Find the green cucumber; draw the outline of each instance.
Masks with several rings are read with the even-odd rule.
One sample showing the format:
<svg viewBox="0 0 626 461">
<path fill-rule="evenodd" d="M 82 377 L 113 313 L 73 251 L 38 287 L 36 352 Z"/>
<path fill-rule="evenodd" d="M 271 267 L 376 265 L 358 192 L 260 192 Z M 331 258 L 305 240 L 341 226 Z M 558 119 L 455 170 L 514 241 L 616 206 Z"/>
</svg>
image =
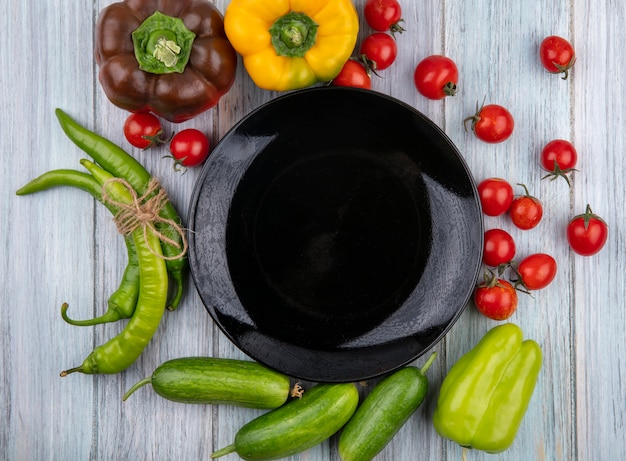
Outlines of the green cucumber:
<svg viewBox="0 0 626 461">
<path fill-rule="evenodd" d="M 210 458 L 216 458 L 235 452 L 244 460 L 252 461 L 281 459 L 302 452 L 326 440 L 340 430 L 353 415 L 358 405 L 359 395 L 356 386 L 352 383 L 330 384 L 321 383 L 314 386 L 306 391 L 300 399 L 296 399 L 279 408 L 264 414 L 241 427 L 235 437 L 234 443 L 213 453 Z"/>
<path fill-rule="evenodd" d="M 338 446 L 340 458 L 344 461 L 368 461 L 374 458 L 389 442 L 402 426 L 423 402 L 428 389 L 428 380 L 425 374 L 438 353 L 434 352 L 421 369 L 410 366 L 402 368 L 381 380 L 364 400 L 350 420 L 345 426 L 341 433 Z"/>
<path fill-rule="evenodd" d="M 164 398 L 175 402 L 195 404 L 224 404 L 250 408 L 269 409 L 277 408 L 285 403 L 290 393 L 290 380 L 287 376 L 270 369 L 256 362 L 221 358 L 199 357 L 185 357 L 167 361 L 158 366 L 151 376 L 139 381 L 124 394 L 123 401 L 140 387 L 150 383 L 157 394 Z"/>
</svg>

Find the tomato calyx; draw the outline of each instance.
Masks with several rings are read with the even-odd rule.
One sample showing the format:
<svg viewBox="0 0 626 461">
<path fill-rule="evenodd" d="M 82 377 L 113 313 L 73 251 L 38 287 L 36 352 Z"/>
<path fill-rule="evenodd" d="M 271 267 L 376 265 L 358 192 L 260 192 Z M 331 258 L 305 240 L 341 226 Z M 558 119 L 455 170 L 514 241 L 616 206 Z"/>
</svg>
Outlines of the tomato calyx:
<svg viewBox="0 0 626 461">
<path fill-rule="evenodd" d="M 396 22 L 390 25 L 389 31 L 394 39 L 396 39 L 395 33 L 403 34 L 402 33 L 407 30 L 401 26 L 400 23 L 405 21 L 403 20 L 405 19 L 401 19 Z"/>
<path fill-rule="evenodd" d="M 557 74 L 563 74 L 561 78 L 561 79 L 566 80 L 568 79 L 570 70 L 574 65 L 576 61 L 576 56 L 572 56 L 571 60 L 566 64 L 565 65 L 557 64 L 559 63 L 553 61 L 552 63 L 557 70 L 550 73 Z"/>
<path fill-rule="evenodd" d="M 156 145 L 165 144 L 169 143 L 175 134 L 172 132 L 169 137 L 165 138 L 163 133 L 165 133 L 163 129 L 161 129 L 154 135 L 142 135 L 141 137 L 147 141 L 148 145 L 141 150 L 147 150 Z"/>
<path fill-rule="evenodd" d="M 526 185 L 521 183 L 518 183 L 516 184 L 524 189 L 524 195 L 525 197 L 534 198 L 532 195 L 531 196 Z"/>
<path fill-rule="evenodd" d="M 456 95 L 458 90 L 457 85 L 453 82 L 448 82 L 444 85 L 443 90 L 443 92 L 448 96 L 454 96 Z"/>
<path fill-rule="evenodd" d="M 574 217 L 573 220 L 579 219 L 581 218 L 583 219 L 584 227 L 585 230 L 588 230 L 590 221 L 593 219 L 595 219 L 601 222 L 606 226 L 606 222 L 599 216 L 593 213 L 593 212 L 589 204 L 588 205 L 587 203 L 585 212 Z"/>
<path fill-rule="evenodd" d="M 188 167 L 183 164 L 187 160 L 187 156 L 181 158 L 177 158 L 173 155 L 165 155 L 161 158 L 164 159 L 171 159 L 173 163 L 173 170 L 176 172 L 181 172 L 181 174 L 185 174 L 187 171 Z"/>
<path fill-rule="evenodd" d="M 571 183 L 570 179 L 567 175 L 575 171 L 579 171 L 575 168 L 571 168 L 561 169 L 558 164 L 557 160 L 554 160 L 554 166 L 552 171 L 541 178 L 543 180 L 548 178 L 552 181 L 556 180 L 557 178 L 562 177 L 566 182 L 571 189 Z"/>
<path fill-rule="evenodd" d="M 526 285 L 515 261 L 511 261 L 508 265 L 510 270 L 514 273 L 516 278 L 509 277 L 509 280 L 512 284 L 515 289 L 516 290 L 533 297 L 530 289 Z"/>
<path fill-rule="evenodd" d="M 380 74 L 377 73 L 377 63 L 367 57 L 367 55 L 363 53 L 357 58 L 353 60 L 355 60 L 363 65 L 368 76 L 371 77 L 372 73 L 378 77 L 382 78 Z"/>
<path fill-rule="evenodd" d="M 476 104 L 476 110 L 475 114 L 469 116 L 464 119 L 463 122 L 464 128 L 467 133 L 468 131 L 467 125 L 471 120 L 471 130 L 474 131 L 475 129 L 476 124 L 481 120 L 480 114 L 484 106 L 484 103 L 486 99 L 486 97 L 485 97 L 482 104 L 479 106 L 478 101 Z"/>
<path fill-rule="evenodd" d="M 491 269 L 486 269 L 483 278 L 483 282 L 478 285 L 478 287 L 483 288 L 493 288 L 497 287 L 504 288 L 504 285 L 500 284 L 501 277 L 504 272 L 506 268 L 510 264 L 502 264 L 498 267 L 496 273 Z"/>
</svg>

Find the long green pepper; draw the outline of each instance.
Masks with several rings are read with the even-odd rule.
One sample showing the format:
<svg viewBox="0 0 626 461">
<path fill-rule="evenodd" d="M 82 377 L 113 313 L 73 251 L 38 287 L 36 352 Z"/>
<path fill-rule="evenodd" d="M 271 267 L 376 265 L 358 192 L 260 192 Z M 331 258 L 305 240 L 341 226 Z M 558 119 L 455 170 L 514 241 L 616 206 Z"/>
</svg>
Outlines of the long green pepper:
<svg viewBox="0 0 626 461">
<path fill-rule="evenodd" d="M 167 302 L 168 282 L 168 275 L 165 261 L 162 257 L 160 239 L 148 228 L 144 236 L 144 230 L 140 227 L 132 232 L 138 256 L 140 273 L 140 292 L 135 312 L 121 333 L 93 350 L 80 366 L 61 372 L 61 376 L 65 376 L 70 373 L 79 372 L 90 374 L 99 373 L 111 374 L 123 371 L 135 362 L 155 334 L 164 313 Z M 109 183 L 106 187 L 109 194 L 113 200 L 123 203 L 131 203 L 131 195 L 120 183 Z M 80 161 L 102 185 L 115 177 L 88 160 Z"/>
<path fill-rule="evenodd" d="M 89 155 L 105 170 L 117 177 L 126 180 L 141 196 L 146 192 L 151 179 L 150 173 L 135 158 L 111 141 L 85 128 L 60 109 L 56 109 L 55 113 L 64 132 L 76 145 Z M 181 301 L 184 285 L 184 274 L 187 267 L 187 256 L 181 254 L 183 248 L 182 237 L 172 226 L 164 223 L 155 223 L 158 231 L 176 243 L 175 245 L 164 242 L 160 243 L 166 258 L 176 258 L 165 260 L 169 273 L 176 285 L 176 290 L 168 305 L 168 309 L 175 310 Z M 180 225 L 182 221 L 174 206 L 168 201 L 161 210 L 160 216 L 165 219 L 170 220 Z"/>
<path fill-rule="evenodd" d="M 61 309 L 61 315 L 66 322 L 77 326 L 90 326 L 103 323 L 116 321 L 125 318 L 129 318 L 133 315 L 139 293 L 139 268 L 137 254 L 132 236 L 124 236 L 128 258 L 128 262 L 117 290 L 111 294 L 107 302 L 107 311 L 101 316 L 86 320 L 73 320 L 67 316 L 68 305 L 64 304 Z M 77 188 L 86 191 L 97 200 L 105 205 L 114 216 L 118 212 L 117 207 L 102 200 L 102 185 L 90 174 L 70 169 L 59 169 L 49 171 L 37 177 L 16 191 L 16 195 L 26 195 L 50 189 L 54 187 L 65 186 Z"/>
</svg>

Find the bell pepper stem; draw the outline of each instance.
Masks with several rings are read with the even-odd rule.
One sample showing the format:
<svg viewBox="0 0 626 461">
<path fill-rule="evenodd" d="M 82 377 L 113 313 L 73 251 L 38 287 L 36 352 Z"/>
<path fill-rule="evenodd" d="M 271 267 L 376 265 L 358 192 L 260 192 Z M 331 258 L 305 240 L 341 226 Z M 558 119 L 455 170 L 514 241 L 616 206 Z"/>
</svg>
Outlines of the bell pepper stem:
<svg viewBox="0 0 626 461">
<path fill-rule="evenodd" d="M 278 56 L 295 57 L 304 57 L 305 53 L 315 44 L 318 26 L 310 17 L 303 13 L 292 11 L 278 18 L 272 25 L 269 30 L 271 37 L 271 42 Z"/>
<path fill-rule="evenodd" d="M 182 73 L 188 63 L 195 34 L 186 27 L 181 19 L 165 15 L 157 11 L 144 20 L 139 27 L 132 32 L 132 38 L 134 49 L 134 53 L 140 69 L 146 72 L 157 74 L 161 74 L 177 72 Z"/>
</svg>

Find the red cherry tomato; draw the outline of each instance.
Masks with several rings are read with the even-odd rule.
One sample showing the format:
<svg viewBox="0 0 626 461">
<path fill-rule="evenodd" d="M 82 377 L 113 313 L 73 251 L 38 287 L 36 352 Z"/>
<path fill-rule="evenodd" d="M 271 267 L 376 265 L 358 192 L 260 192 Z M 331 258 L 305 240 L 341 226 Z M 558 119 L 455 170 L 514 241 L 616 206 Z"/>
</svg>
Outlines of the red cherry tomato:
<svg viewBox="0 0 626 461">
<path fill-rule="evenodd" d="M 146 149 L 151 147 L 155 144 L 165 142 L 162 137 L 163 133 L 161 122 L 156 116 L 151 113 L 145 112 L 131 113 L 125 121 L 123 129 L 126 140 L 133 146 L 142 149 Z"/>
<path fill-rule="evenodd" d="M 553 180 L 559 177 L 563 177 L 569 185 L 570 181 L 567 176 L 570 172 L 575 171 L 575 167 L 577 163 L 578 156 L 575 148 L 571 142 L 560 139 L 556 139 L 547 143 L 542 150 L 540 162 L 543 169 L 550 173 L 542 179 L 549 178 Z"/>
<path fill-rule="evenodd" d="M 555 259 L 550 255 L 543 253 L 536 253 L 528 256 L 521 261 L 517 267 L 517 271 L 520 277 L 522 284 L 529 290 L 536 290 L 543 289 L 551 283 L 555 277 L 557 272 L 557 264 Z"/>
<path fill-rule="evenodd" d="M 458 74 L 458 70 L 454 61 L 447 57 L 439 55 L 433 55 L 427 57 L 420 61 L 416 67 L 414 74 L 414 82 L 416 87 L 420 94 L 430 99 L 438 100 L 448 96 L 453 96 L 457 93 Z"/>
<path fill-rule="evenodd" d="M 170 145 L 170 150 L 173 156 L 176 160 L 176 164 L 186 167 L 194 167 L 203 163 L 209 155 L 210 145 L 209 141 L 206 135 L 197 129 L 189 128 L 176 133 L 172 139 Z"/>
<path fill-rule="evenodd" d="M 541 220 L 543 215 L 543 206 L 540 200 L 530 195 L 525 185 L 519 184 L 525 189 L 525 195 L 515 197 L 509 210 L 509 214 L 514 225 L 520 229 L 525 230 L 531 229 L 537 226 Z"/>
<path fill-rule="evenodd" d="M 401 33 L 405 30 L 398 24 L 403 21 L 401 4 L 396 0 L 366 0 L 364 7 L 364 14 L 367 24 L 373 29 L 382 32 Z"/>
<path fill-rule="evenodd" d="M 467 122 L 471 121 L 471 128 L 477 138 L 488 143 L 499 143 L 504 141 L 510 137 L 514 128 L 514 119 L 508 110 L 501 105 L 493 104 L 485 105 L 478 109 L 474 115 L 468 117 L 463 121 L 467 132 Z"/>
<path fill-rule="evenodd" d="M 562 79 L 567 79 L 570 70 L 575 62 L 576 58 L 574 49 L 570 42 L 563 38 L 558 36 L 549 36 L 544 39 L 541 44 L 539 50 L 539 57 L 544 68 L 549 72 L 558 74 L 563 73 Z"/>
<path fill-rule="evenodd" d="M 356 88 L 371 89 L 371 79 L 365 66 L 356 60 L 348 59 L 337 76 L 333 79 L 332 84 L 333 86 L 354 87 Z"/>
<path fill-rule="evenodd" d="M 493 281 L 486 281 L 474 289 L 474 302 L 477 308 L 484 316 L 497 321 L 508 319 L 516 311 L 518 304 L 518 297 L 515 288 L 508 282 L 502 279 L 498 279 L 494 277 Z"/>
<path fill-rule="evenodd" d="M 363 40 L 360 49 L 360 54 L 365 55 L 367 59 L 375 64 L 373 67 L 375 71 L 389 68 L 393 63 L 397 56 L 397 45 L 395 39 L 386 33 L 379 32 L 370 35 Z"/>
<path fill-rule="evenodd" d="M 496 267 L 502 264 L 510 263 L 514 257 L 516 252 L 516 246 L 513 238 L 509 233 L 501 229 L 490 229 L 485 232 L 484 237 L 483 261 L 487 266 Z"/>
<path fill-rule="evenodd" d="M 506 212 L 510 207 L 514 197 L 513 188 L 506 180 L 499 178 L 489 178 L 480 182 L 477 187 L 483 213 L 488 216 L 499 216 Z"/>
<path fill-rule="evenodd" d="M 608 238 L 608 226 L 602 218 L 594 214 L 588 204 L 585 213 L 579 215 L 570 220 L 567 226 L 567 238 L 572 250 L 578 254 L 585 256 L 590 256 L 599 252 L 604 246 Z"/>
</svg>

